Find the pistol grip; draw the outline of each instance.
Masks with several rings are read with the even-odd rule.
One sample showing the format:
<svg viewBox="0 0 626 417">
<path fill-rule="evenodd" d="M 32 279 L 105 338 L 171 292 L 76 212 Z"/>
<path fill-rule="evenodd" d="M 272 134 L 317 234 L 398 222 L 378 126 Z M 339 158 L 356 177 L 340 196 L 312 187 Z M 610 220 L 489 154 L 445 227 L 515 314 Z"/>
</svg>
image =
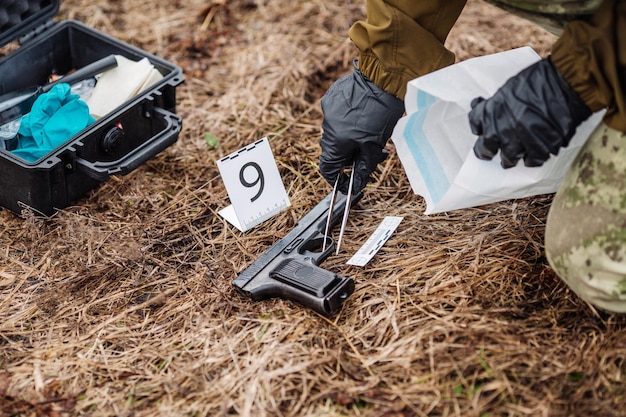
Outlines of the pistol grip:
<svg viewBox="0 0 626 417">
<path fill-rule="evenodd" d="M 339 310 L 342 304 L 354 290 L 354 284 L 353 280 L 338 275 L 312 264 L 301 262 L 292 258 L 284 260 L 270 273 L 270 277 L 280 283 L 277 287 L 279 294 L 305 305 L 326 316 L 331 316 Z"/>
</svg>

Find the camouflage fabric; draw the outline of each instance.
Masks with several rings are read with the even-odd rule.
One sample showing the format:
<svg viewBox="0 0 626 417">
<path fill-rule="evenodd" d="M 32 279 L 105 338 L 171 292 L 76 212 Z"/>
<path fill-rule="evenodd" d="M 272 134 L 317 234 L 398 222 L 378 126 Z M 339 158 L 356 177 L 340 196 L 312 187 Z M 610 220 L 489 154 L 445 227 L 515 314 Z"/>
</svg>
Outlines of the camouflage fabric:
<svg viewBox="0 0 626 417">
<path fill-rule="evenodd" d="M 560 35 L 565 25 L 570 21 L 577 19 L 589 19 L 602 3 L 602 0 L 561 0 L 557 1 L 525 0 L 486 0 L 486 1 L 512 13 L 520 16 L 535 23 L 554 34 Z"/>
<path fill-rule="evenodd" d="M 590 137 L 578 155 L 556 194 L 548 216 L 545 242 L 547 258 L 551 266 L 573 291 L 583 299 L 604 310 L 626 313 L 626 192 L 626 133 L 615 130 L 602 123 Z"/>
</svg>

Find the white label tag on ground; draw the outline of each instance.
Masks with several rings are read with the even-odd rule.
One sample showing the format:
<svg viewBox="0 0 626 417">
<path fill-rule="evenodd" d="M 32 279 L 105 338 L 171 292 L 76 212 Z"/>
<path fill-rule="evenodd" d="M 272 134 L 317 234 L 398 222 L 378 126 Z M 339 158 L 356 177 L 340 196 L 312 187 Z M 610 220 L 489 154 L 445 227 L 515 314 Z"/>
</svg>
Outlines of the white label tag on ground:
<svg viewBox="0 0 626 417">
<path fill-rule="evenodd" d="M 358 266 L 365 266 L 374 256 L 395 230 L 404 217 L 390 216 L 386 216 L 372 235 L 358 251 L 348 260 L 347 264 Z"/>
<path fill-rule="evenodd" d="M 240 230 L 244 232 L 256 226 L 291 205 L 283 183 L 267 138 L 265 137 L 217 161 L 217 165 L 225 185 L 229 197 L 232 204 L 219 211 L 220 215 Z"/>
</svg>

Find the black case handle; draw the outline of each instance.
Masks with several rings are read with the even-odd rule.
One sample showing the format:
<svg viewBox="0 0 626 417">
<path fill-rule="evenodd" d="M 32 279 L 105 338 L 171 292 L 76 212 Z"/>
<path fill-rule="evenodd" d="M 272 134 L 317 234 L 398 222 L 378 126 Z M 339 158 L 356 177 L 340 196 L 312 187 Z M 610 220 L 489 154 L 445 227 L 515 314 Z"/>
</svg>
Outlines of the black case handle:
<svg viewBox="0 0 626 417">
<path fill-rule="evenodd" d="M 178 116 L 164 109 L 154 107 L 154 116 L 162 117 L 165 122 L 165 128 L 132 151 L 128 153 L 118 160 L 107 162 L 98 161 L 92 162 L 77 156 L 74 162 L 78 170 L 99 181 L 104 181 L 113 175 L 125 175 L 131 172 L 177 141 L 178 136 L 182 128 L 182 119 Z"/>
</svg>

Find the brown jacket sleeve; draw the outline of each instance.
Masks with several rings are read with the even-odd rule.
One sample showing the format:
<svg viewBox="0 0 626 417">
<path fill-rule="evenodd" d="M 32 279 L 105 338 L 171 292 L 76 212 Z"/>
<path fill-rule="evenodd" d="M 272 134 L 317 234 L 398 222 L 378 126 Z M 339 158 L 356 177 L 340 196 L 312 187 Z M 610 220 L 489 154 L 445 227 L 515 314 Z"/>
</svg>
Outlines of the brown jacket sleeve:
<svg viewBox="0 0 626 417">
<path fill-rule="evenodd" d="M 466 4 L 464 0 L 442 0 L 422 1 L 400 0 L 366 0 L 367 21 L 356 22 L 348 34 L 359 50 L 359 68 L 363 74 L 387 92 L 403 100 L 408 81 L 454 63 L 455 55 L 444 47 L 445 39 Z M 605 0 L 590 21 L 575 21 L 568 24 L 552 50 L 552 59 L 557 69 L 591 109 L 596 111 L 607 107 L 605 121 L 610 127 L 626 132 L 626 99 L 624 89 L 626 85 L 626 0 Z"/>
<path fill-rule="evenodd" d="M 574 21 L 567 25 L 562 35 L 552 47 L 552 59 L 555 66 L 565 79 L 592 111 L 608 108 L 604 121 L 607 125 L 620 131 L 626 131 L 626 99 L 625 95 L 626 81 L 626 0 L 605 0 L 590 22 Z"/>
<path fill-rule="evenodd" d="M 350 29 L 349 36 L 360 51 L 359 58 L 359 70 L 382 89 L 403 100 L 408 81 L 420 76 L 454 63 L 455 55 L 444 47 L 445 39 L 461 12 L 466 2 L 465 0 L 431 0 L 427 1 L 403 0 L 366 0 L 367 21 L 356 22 Z"/>
</svg>

